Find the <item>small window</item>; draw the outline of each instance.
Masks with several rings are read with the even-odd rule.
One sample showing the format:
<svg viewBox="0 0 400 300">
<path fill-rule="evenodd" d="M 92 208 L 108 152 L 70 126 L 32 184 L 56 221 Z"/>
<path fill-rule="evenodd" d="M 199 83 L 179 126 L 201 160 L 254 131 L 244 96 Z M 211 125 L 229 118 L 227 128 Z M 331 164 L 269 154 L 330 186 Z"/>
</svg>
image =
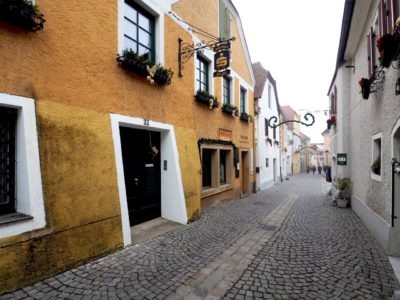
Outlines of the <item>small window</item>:
<svg viewBox="0 0 400 300">
<path fill-rule="evenodd" d="M 202 154 L 202 182 L 203 196 L 212 194 L 231 187 L 232 182 L 233 168 L 233 153 L 232 149 L 223 145 L 215 145 L 215 147 L 209 148 L 202 148 L 201 152 Z"/>
<path fill-rule="evenodd" d="M 227 77 L 223 77 L 223 103 L 226 104 L 231 104 L 231 79 Z"/>
<path fill-rule="evenodd" d="M 372 178 L 374 179 L 378 179 L 375 177 L 380 177 L 381 175 L 381 165 L 382 161 L 381 152 L 381 147 L 382 143 L 381 134 L 380 134 L 373 136 L 372 143 L 372 159 L 371 168 Z"/>
<path fill-rule="evenodd" d="M 266 168 L 270 167 L 269 166 L 269 158 L 266 158 Z"/>
<path fill-rule="evenodd" d="M 247 91 L 242 86 L 240 89 L 240 111 L 241 113 L 246 112 L 246 97 Z"/>
<path fill-rule="evenodd" d="M 146 57 L 147 56 L 150 61 L 154 63 L 155 61 L 154 40 L 155 42 L 155 21 L 154 17 L 138 6 L 132 1 L 126 1 L 125 4 L 124 29 L 124 49 L 131 49 L 139 55 Z"/>
<path fill-rule="evenodd" d="M 196 68 L 196 91 L 198 90 L 205 91 L 209 92 L 209 77 L 208 72 L 209 74 L 209 63 L 202 57 L 198 55 L 197 57 Z"/>
</svg>

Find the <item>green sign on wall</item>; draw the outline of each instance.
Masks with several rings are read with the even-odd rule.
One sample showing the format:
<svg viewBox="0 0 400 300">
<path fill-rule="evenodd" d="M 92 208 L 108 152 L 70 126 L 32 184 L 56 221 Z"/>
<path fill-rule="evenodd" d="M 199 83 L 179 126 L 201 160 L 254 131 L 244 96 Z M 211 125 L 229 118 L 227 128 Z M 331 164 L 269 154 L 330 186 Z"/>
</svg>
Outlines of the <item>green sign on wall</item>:
<svg viewBox="0 0 400 300">
<path fill-rule="evenodd" d="M 347 165 L 347 153 L 338 153 L 337 156 L 337 165 Z"/>
</svg>

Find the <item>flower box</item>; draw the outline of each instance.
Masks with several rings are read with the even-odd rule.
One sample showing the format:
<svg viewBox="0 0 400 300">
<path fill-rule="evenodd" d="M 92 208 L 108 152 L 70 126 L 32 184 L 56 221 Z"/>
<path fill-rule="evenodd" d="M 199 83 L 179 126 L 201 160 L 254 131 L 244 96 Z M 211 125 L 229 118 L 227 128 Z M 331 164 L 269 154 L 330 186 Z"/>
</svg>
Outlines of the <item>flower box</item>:
<svg viewBox="0 0 400 300">
<path fill-rule="evenodd" d="M 18 26 L 29 29 L 35 31 L 43 29 L 43 25 L 45 21 L 43 14 L 39 13 L 37 6 L 33 5 L 32 2 L 24 0 L 0 0 L 0 18 L 8 21 Z"/>
<path fill-rule="evenodd" d="M 155 65 L 150 63 L 149 58 L 148 60 L 147 55 L 143 56 L 138 55 L 134 51 L 130 50 L 124 50 L 121 55 L 117 54 L 117 61 L 119 65 L 123 68 L 136 74 L 142 77 L 146 77 L 148 81 L 152 84 L 155 82 L 160 85 L 167 85 L 171 84 L 173 73 L 171 69 L 167 69 L 159 64 Z"/>
<path fill-rule="evenodd" d="M 252 122 L 252 116 L 246 113 L 247 112 L 242 112 L 240 115 L 240 120 L 250 123 Z"/>
<path fill-rule="evenodd" d="M 224 104 L 221 108 L 221 109 L 223 112 L 232 116 L 239 116 L 239 112 L 237 107 L 230 104 Z"/>
<path fill-rule="evenodd" d="M 385 34 L 377 39 L 376 45 L 379 51 L 379 57 L 380 65 L 385 68 L 388 68 L 394 58 L 397 51 L 398 46 L 398 42 L 392 34 Z"/>
<path fill-rule="evenodd" d="M 196 101 L 200 103 L 208 105 L 210 109 L 217 108 L 219 105 L 217 98 L 205 91 L 198 90 L 194 96 Z"/>
</svg>

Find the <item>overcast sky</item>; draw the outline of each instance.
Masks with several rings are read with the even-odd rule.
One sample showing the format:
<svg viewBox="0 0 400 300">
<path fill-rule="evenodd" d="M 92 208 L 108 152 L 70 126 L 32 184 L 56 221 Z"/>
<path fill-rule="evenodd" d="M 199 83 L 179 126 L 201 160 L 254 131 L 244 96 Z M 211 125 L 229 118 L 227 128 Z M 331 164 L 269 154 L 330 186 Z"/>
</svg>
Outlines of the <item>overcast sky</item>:
<svg viewBox="0 0 400 300">
<path fill-rule="evenodd" d="M 308 111 L 329 110 L 327 93 L 335 68 L 344 4 L 344 0 L 232 0 L 240 15 L 252 61 L 255 62 L 260 61 L 265 68 L 270 71 L 277 82 L 278 95 L 281 105 L 289 105 L 299 112 L 304 114 Z M 302 131 L 311 138 L 311 142 L 323 142 L 321 132 L 325 130 L 328 117 L 322 112 L 315 112 L 316 124 L 311 127 L 302 127 Z"/>
</svg>

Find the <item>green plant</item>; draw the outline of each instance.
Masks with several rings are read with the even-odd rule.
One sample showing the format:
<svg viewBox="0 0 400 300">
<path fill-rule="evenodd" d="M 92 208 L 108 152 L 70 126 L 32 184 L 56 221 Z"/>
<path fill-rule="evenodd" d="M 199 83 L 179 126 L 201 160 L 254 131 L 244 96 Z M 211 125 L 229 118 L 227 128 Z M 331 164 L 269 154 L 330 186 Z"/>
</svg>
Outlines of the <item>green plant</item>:
<svg viewBox="0 0 400 300">
<path fill-rule="evenodd" d="M 336 178 L 335 181 L 335 185 L 339 191 L 342 191 L 350 187 L 351 183 L 351 182 L 350 178 L 346 177 L 342 177 L 344 178 Z"/>
<path fill-rule="evenodd" d="M 144 64 L 148 64 L 152 67 L 154 65 L 151 65 L 148 56 L 148 54 L 140 55 L 139 56 L 136 52 L 131 49 L 126 49 L 122 51 L 122 56 L 129 59 L 133 59 L 140 62 Z"/>
<path fill-rule="evenodd" d="M 379 154 L 376 159 L 374 161 L 371 166 L 371 171 L 376 174 L 379 175 L 381 174 L 381 157 Z"/>
</svg>

